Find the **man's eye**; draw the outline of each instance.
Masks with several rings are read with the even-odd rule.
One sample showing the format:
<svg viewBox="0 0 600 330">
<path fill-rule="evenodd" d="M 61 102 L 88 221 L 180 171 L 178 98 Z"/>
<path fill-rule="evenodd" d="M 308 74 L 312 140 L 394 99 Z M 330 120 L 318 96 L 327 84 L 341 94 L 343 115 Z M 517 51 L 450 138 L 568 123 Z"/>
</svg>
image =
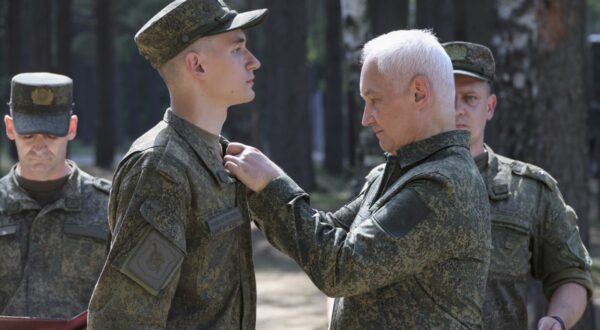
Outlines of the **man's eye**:
<svg viewBox="0 0 600 330">
<path fill-rule="evenodd" d="M 473 96 L 467 96 L 466 95 L 465 100 L 467 103 L 472 103 L 476 101 L 477 99 L 477 97 Z"/>
</svg>

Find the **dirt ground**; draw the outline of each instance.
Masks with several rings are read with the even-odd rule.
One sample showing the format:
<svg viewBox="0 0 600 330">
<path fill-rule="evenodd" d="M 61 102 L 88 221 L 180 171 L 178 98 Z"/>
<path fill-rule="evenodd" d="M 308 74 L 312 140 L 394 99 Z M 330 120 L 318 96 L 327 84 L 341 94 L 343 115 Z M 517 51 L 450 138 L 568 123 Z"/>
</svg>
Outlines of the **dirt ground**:
<svg viewBox="0 0 600 330">
<path fill-rule="evenodd" d="M 270 246 L 262 234 L 258 229 L 254 228 L 252 234 L 257 285 L 257 292 L 258 300 L 256 329 L 317 330 L 327 329 L 328 321 L 326 314 L 326 296 L 319 291 L 300 268 L 289 258 Z"/>
</svg>

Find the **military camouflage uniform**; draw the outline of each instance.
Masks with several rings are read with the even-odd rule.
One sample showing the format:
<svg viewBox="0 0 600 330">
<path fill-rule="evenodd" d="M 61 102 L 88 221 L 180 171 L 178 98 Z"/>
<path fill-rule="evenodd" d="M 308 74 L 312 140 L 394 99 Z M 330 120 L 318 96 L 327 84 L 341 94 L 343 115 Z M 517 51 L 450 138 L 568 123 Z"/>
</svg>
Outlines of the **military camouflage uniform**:
<svg viewBox="0 0 600 330">
<path fill-rule="evenodd" d="M 42 207 L 25 192 L 17 183 L 15 172 L 16 166 L 0 180 L 0 309 L 1 315 L 46 317 L 44 318 L 70 318 L 85 310 L 106 256 L 109 238 L 107 222 L 107 204 L 110 185 L 108 181 L 93 177 L 77 168 L 76 163 L 68 162 L 73 169 L 62 191 L 62 197 L 54 202 Z"/>
<path fill-rule="evenodd" d="M 554 179 L 547 173 L 538 167 L 497 155 L 486 145 L 487 152 L 476 160 L 486 184 L 491 204 L 492 236 L 493 247 L 489 273 L 484 312 L 485 326 L 490 329 L 527 329 L 527 282 L 528 274 L 542 281 L 545 295 L 549 299 L 555 289 L 568 282 L 580 284 L 592 293 L 592 285 L 590 271 L 591 260 L 581 241 L 576 222 L 576 215 L 572 208 L 566 205 Z"/>
<path fill-rule="evenodd" d="M 255 323 L 256 291 L 252 260 L 250 227 L 243 189 L 237 194 L 239 183 L 228 176 L 222 164 L 222 147 L 216 136 L 210 140 L 209 134 L 177 116 L 168 109 L 163 121 L 137 140 L 117 168 L 109 204 L 109 223 L 113 238 L 106 265 L 100 277 L 89 306 L 89 329 L 254 329 Z"/>
<path fill-rule="evenodd" d="M 249 197 L 250 208 L 257 222 L 270 242 L 297 262 L 310 277 L 317 287 L 330 296 L 336 297 L 331 325 L 332 329 L 480 329 L 486 277 L 489 263 L 490 241 L 489 205 L 486 198 L 485 187 L 468 150 L 469 134 L 452 130 L 398 149 L 398 157 L 389 157 L 386 164 L 375 168 L 367 178 L 367 184 L 355 199 L 334 213 L 324 213 L 311 208 L 306 194 L 288 177 L 277 178 L 260 193 Z"/>
</svg>

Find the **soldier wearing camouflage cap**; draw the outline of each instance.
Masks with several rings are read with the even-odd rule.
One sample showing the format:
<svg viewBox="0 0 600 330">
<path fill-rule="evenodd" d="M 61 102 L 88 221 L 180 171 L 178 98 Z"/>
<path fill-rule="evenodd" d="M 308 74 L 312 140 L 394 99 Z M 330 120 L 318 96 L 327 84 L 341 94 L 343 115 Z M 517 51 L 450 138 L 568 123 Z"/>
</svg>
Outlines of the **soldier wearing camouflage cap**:
<svg viewBox="0 0 600 330">
<path fill-rule="evenodd" d="M 542 282 L 544 292 L 549 301 L 548 315 L 539 320 L 538 328 L 543 330 L 550 329 L 558 330 L 572 327 L 581 316 L 592 291 L 590 268 L 591 260 L 580 238 L 576 223 L 577 217 L 573 209 L 565 203 L 556 182 L 547 172 L 536 166 L 496 154 L 484 141 L 485 122 L 492 119 L 497 101 L 491 87 L 494 77 L 495 65 L 492 53 L 486 46 L 465 42 L 452 42 L 443 44 L 453 63 L 456 89 L 456 128 L 471 131 L 470 151 L 478 166 L 486 184 L 491 206 L 493 247 L 484 308 L 484 320 L 486 329 L 527 329 L 527 280 L 529 274 Z"/>
<path fill-rule="evenodd" d="M 7 137 L 15 142 L 19 161 L 0 182 L 0 315 L 25 316 L 48 318 L 70 318 L 85 310 L 98 276 L 104 263 L 109 235 L 106 209 L 110 185 L 108 181 L 94 177 L 79 169 L 73 161 L 66 159 L 67 143 L 76 137 L 78 119 L 73 113 L 72 80 L 66 76 L 48 73 L 23 73 L 13 77 L 11 85 L 10 114 L 4 117 Z"/>
<path fill-rule="evenodd" d="M 89 306 L 88 329 L 163 329 L 251 329 L 255 328 L 256 294 L 249 221 L 245 189 L 223 168 L 223 151 L 228 143 L 220 134 L 230 106 L 253 101 L 254 72 L 261 64 L 246 47 L 245 29 L 259 24 L 266 16 L 266 8 L 237 14 L 221 0 L 175 0 L 144 24 L 135 37 L 139 51 L 159 73 L 166 83 L 172 102 L 162 121 L 135 141 L 115 172 L 114 185 L 109 204 L 109 223 L 113 236 L 106 265 L 100 277 Z"/>
<path fill-rule="evenodd" d="M 249 206 L 256 216 L 255 220 L 269 241 L 296 261 L 309 276 L 316 286 L 330 297 L 336 297 L 330 329 L 480 329 L 486 277 L 489 265 L 490 241 L 489 205 L 486 198 L 484 184 L 469 153 L 467 132 L 456 131 L 454 125 L 452 67 L 449 59 L 435 37 L 428 30 L 393 31 L 368 42 L 364 48 L 360 85 L 365 104 L 362 125 L 373 130 L 387 159 L 386 163 L 375 167 L 367 177 L 363 189 L 352 201 L 333 213 L 314 210 L 309 203 L 309 196 L 272 162 L 256 149 L 232 143 L 227 150 L 226 167 L 254 192 L 249 198 Z"/>
</svg>

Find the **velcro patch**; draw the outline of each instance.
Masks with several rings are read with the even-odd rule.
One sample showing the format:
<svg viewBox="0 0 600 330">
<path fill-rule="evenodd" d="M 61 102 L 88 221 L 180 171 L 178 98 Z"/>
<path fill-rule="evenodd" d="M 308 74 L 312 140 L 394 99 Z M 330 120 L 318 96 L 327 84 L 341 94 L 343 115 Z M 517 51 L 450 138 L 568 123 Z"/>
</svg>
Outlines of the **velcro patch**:
<svg viewBox="0 0 600 330">
<path fill-rule="evenodd" d="M 242 224 L 243 222 L 243 217 L 240 208 L 236 207 L 216 215 L 210 218 L 205 221 L 207 225 L 210 234 L 214 235 L 228 231 Z"/>
<path fill-rule="evenodd" d="M 166 286 L 183 261 L 184 253 L 175 245 L 153 228 L 150 229 L 143 239 L 139 242 L 128 257 L 120 271 L 136 282 L 153 295 L 158 295 L 161 290 Z"/>
<path fill-rule="evenodd" d="M 431 210 L 412 189 L 403 189 L 384 206 L 373 215 L 373 219 L 380 225 L 385 232 L 397 238 L 401 237 L 407 234 L 417 225 L 428 216 Z"/>
</svg>

